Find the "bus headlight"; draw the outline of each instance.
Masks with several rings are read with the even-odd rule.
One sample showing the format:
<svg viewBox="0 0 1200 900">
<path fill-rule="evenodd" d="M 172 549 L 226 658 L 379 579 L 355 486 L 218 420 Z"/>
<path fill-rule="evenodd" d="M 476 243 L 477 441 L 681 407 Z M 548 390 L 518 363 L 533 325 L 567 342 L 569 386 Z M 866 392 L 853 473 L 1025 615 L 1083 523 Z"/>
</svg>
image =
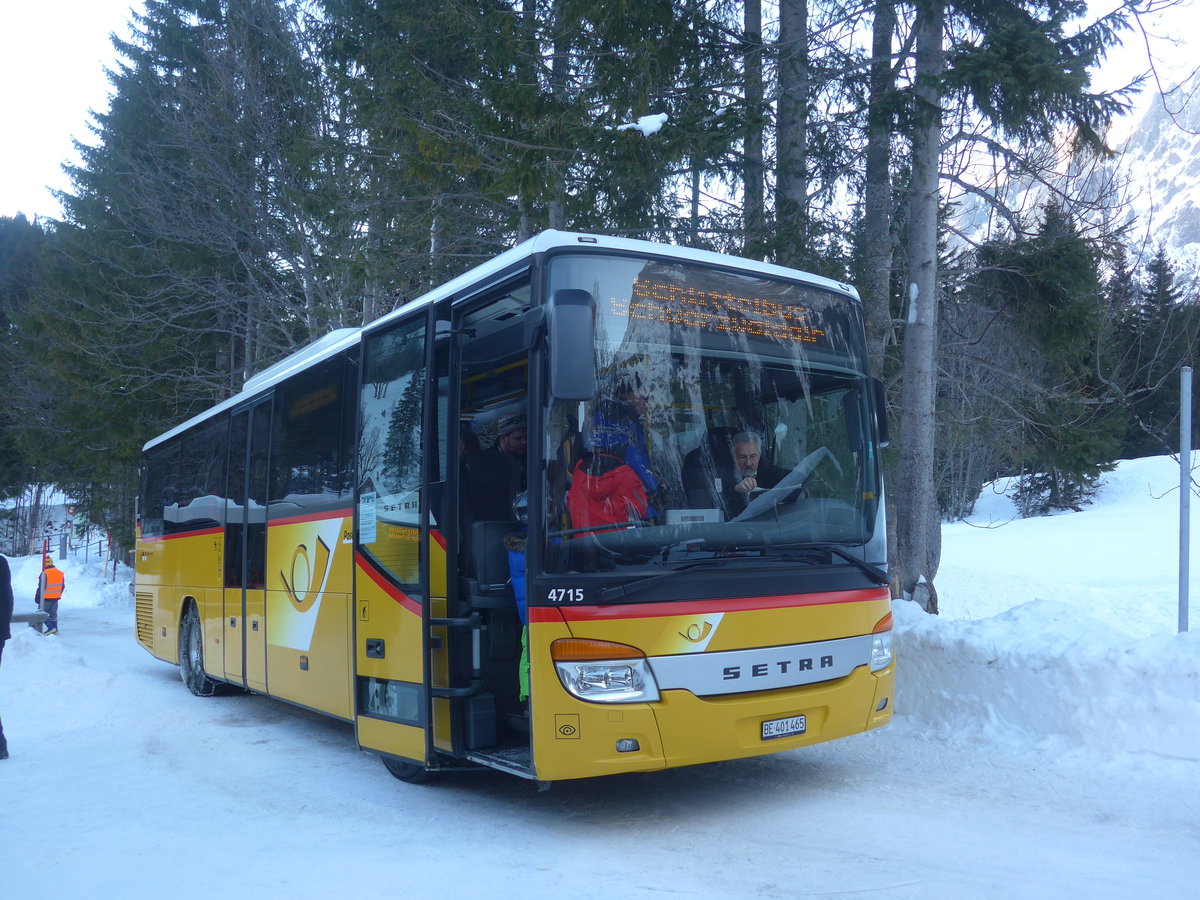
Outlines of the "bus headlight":
<svg viewBox="0 0 1200 900">
<path fill-rule="evenodd" d="M 893 662 L 893 618 L 891 612 L 877 623 L 873 631 L 871 651 L 870 668 L 873 673 L 888 667 Z"/>
<path fill-rule="evenodd" d="M 554 641 L 551 646 L 551 654 L 561 683 L 569 693 L 585 701 L 607 703 L 653 702 L 661 699 L 656 682 L 643 653 L 630 646 L 610 642 L 570 638 Z"/>
</svg>

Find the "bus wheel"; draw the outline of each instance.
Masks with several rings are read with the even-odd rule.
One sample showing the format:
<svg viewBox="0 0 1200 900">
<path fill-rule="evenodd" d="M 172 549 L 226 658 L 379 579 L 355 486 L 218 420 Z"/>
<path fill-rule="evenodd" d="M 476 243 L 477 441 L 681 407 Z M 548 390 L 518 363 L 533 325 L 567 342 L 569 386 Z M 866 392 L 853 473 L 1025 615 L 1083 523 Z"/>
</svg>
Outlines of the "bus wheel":
<svg viewBox="0 0 1200 900">
<path fill-rule="evenodd" d="M 382 763 L 394 777 L 409 784 L 417 784 L 425 780 L 429 773 L 422 765 L 386 756 L 381 756 Z"/>
<path fill-rule="evenodd" d="M 179 652 L 181 676 L 184 683 L 192 694 L 202 697 L 210 697 L 217 693 L 219 683 L 207 675 L 204 670 L 203 649 L 203 636 L 198 615 L 194 606 L 188 605 L 181 624 L 179 642 Z"/>
</svg>

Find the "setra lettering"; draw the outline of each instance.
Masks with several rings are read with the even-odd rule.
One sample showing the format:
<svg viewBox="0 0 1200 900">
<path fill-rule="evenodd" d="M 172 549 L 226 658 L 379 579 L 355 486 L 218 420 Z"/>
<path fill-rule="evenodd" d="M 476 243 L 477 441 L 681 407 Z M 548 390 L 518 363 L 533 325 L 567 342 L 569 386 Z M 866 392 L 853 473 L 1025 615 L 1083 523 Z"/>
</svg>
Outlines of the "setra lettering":
<svg viewBox="0 0 1200 900">
<path fill-rule="evenodd" d="M 722 680 L 739 680 L 745 675 L 751 678 L 768 677 L 772 675 L 787 675 L 794 664 L 796 672 L 813 671 L 815 666 L 823 669 L 835 667 L 834 655 L 824 655 L 816 659 L 809 657 L 794 659 L 784 659 L 769 663 L 756 663 L 750 666 L 747 672 L 743 672 L 743 666 L 730 666 L 722 669 Z"/>
</svg>

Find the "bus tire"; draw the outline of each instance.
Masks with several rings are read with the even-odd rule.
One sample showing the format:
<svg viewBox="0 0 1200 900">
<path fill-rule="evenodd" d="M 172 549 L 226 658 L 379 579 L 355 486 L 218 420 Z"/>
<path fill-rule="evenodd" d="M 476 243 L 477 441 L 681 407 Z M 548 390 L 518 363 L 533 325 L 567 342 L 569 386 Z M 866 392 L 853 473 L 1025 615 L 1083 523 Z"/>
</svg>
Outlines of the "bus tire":
<svg viewBox="0 0 1200 900">
<path fill-rule="evenodd" d="M 422 765 L 408 761 L 386 756 L 380 756 L 385 767 L 395 778 L 409 784 L 417 784 L 425 781 L 429 773 Z"/>
<path fill-rule="evenodd" d="M 191 693 L 200 697 L 211 697 L 217 693 L 220 683 L 208 676 L 204 670 L 203 643 L 203 635 L 198 615 L 195 606 L 189 603 L 186 608 L 180 628 L 179 651 L 181 678 Z"/>
</svg>

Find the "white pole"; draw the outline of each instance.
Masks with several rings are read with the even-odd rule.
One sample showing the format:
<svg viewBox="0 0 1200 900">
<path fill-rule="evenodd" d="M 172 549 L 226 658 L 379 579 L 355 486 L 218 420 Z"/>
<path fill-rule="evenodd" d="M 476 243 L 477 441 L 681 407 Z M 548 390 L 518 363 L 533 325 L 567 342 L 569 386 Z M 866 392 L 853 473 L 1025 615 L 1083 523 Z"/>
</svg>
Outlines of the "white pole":
<svg viewBox="0 0 1200 900">
<path fill-rule="evenodd" d="M 1182 367 L 1181 373 L 1180 446 L 1180 540 L 1178 633 L 1188 632 L 1189 584 L 1190 506 L 1191 484 L 1191 418 L 1192 396 L 1192 367 Z"/>
</svg>

